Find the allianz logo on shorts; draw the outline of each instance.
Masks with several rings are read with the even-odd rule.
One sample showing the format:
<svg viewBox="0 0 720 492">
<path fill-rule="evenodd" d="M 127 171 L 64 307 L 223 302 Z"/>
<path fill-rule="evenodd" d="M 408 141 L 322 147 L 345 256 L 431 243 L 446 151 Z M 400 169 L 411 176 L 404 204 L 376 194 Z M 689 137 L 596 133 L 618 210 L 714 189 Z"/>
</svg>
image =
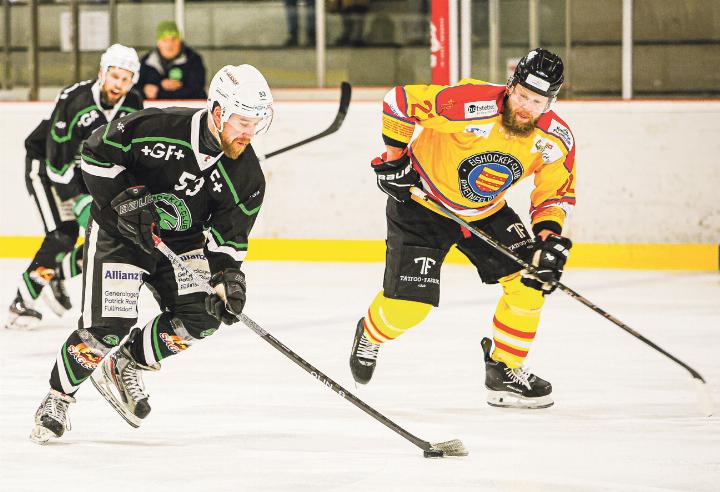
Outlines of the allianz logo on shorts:
<svg viewBox="0 0 720 492">
<path fill-rule="evenodd" d="M 431 258 L 427 257 L 419 257 L 414 259 L 414 263 L 421 263 L 421 274 L 426 275 L 429 271 L 432 266 L 437 262 Z"/>
<path fill-rule="evenodd" d="M 106 270 L 104 273 L 104 279 L 123 280 L 141 280 L 142 272 L 128 272 L 120 270 Z"/>
</svg>

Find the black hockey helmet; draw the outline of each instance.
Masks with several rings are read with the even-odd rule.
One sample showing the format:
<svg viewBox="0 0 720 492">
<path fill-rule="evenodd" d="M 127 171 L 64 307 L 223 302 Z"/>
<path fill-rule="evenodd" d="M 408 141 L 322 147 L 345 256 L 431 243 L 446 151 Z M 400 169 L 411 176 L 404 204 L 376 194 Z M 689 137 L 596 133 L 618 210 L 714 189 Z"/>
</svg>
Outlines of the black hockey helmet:
<svg viewBox="0 0 720 492">
<path fill-rule="evenodd" d="M 540 48 L 536 48 L 523 57 L 517 65 L 514 73 L 508 81 L 508 87 L 511 87 L 518 83 L 527 88 L 537 93 L 552 99 L 556 98 L 559 91 L 564 80 L 564 69 L 562 59 L 557 55 L 547 50 Z"/>
</svg>

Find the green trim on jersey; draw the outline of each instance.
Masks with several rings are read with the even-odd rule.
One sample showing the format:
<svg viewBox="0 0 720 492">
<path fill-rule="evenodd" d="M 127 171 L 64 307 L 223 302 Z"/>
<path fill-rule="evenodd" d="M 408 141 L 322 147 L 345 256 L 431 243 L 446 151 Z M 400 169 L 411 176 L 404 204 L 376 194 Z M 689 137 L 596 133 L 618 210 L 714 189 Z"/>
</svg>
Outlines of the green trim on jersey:
<svg viewBox="0 0 720 492">
<path fill-rule="evenodd" d="M 102 138 L 103 142 L 106 144 L 126 152 L 130 151 L 132 144 L 153 141 L 177 144 L 192 150 L 192 145 L 187 141 L 165 137 L 144 137 L 132 139 L 130 143 L 126 146 L 124 146 L 120 143 L 110 140 L 107 135 L 110 129 L 110 124 L 108 124 Z"/>
<path fill-rule="evenodd" d="M 224 239 L 221 235 L 215 228 L 211 226 L 210 230 L 219 246 L 223 246 L 227 245 L 231 246 L 237 250 L 242 251 L 247 251 L 248 243 L 238 243 Z"/>
<path fill-rule="evenodd" d="M 115 165 L 113 163 L 103 162 L 98 161 L 85 155 L 81 153 L 80 155 L 82 160 L 89 164 L 97 166 L 107 168 L 112 167 Z"/>
<path fill-rule="evenodd" d="M 218 160 L 217 166 L 221 174 L 225 180 L 230 190 L 234 200 L 236 204 L 242 210 L 245 215 L 250 216 L 256 214 L 261 209 L 261 205 L 253 209 L 247 209 L 240 201 L 234 186 L 228 176 L 222 162 Z"/>
<path fill-rule="evenodd" d="M 73 159 L 59 168 L 53 165 L 49 159 L 45 159 L 46 166 L 50 168 L 55 174 L 60 176 L 64 175 L 67 171 L 76 161 L 78 157 L 73 157 Z"/>
<path fill-rule="evenodd" d="M 99 109 L 96 104 L 94 104 L 77 112 L 68 125 L 68 129 L 69 133 L 63 137 L 58 136 L 55 132 L 55 125 L 57 121 L 57 114 L 53 121 L 51 127 L 51 136 L 54 141 L 58 143 L 63 143 L 71 140 L 72 136 L 73 129 L 76 124 L 78 119 L 84 114 L 89 112 L 94 109 L 100 110 Z"/>
</svg>

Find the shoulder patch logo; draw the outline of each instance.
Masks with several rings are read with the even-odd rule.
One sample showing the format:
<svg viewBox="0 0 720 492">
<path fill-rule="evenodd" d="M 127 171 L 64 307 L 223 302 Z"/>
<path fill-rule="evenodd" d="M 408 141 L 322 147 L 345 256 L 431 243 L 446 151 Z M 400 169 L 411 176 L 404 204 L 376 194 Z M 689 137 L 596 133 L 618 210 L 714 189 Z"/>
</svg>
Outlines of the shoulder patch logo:
<svg viewBox="0 0 720 492">
<path fill-rule="evenodd" d="M 563 153 L 557 144 L 536 134 L 534 144 L 531 153 L 540 153 L 544 162 L 547 164 L 557 161 L 563 157 Z"/>
<path fill-rule="evenodd" d="M 569 151 L 574 145 L 574 139 L 569 129 L 558 121 L 553 119 L 551 124 L 548 129 L 548 132 L 561 139 Z"/>
<path fill-rule="evenodd" d="M 465 118 L 468 119 L 489 117 L 497 114 L 498 110 L 497 101 L 476 101 L 474 102 L 468 102 L 464 104 L 465 112 Z"/>
</svg>

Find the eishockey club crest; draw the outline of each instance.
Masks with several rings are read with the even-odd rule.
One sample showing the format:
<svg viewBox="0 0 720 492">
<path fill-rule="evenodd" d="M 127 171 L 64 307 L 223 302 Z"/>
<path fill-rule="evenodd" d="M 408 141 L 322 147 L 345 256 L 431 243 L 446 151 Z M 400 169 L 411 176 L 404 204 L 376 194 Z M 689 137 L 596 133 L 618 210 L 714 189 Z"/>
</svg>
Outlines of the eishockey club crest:
<svg viewBox="0 0 720 492">
<path fill-rule="evenodd" d="M 469 200 L 482 203 L 490 201 L 510 186 L 523 175 L 524 170 L 521 164 L 514 156 L 500 152 L 483 152 L 469 157 L 463 160 L 458 167 L 459 188 L 462 195 Z"/>
</svg>

